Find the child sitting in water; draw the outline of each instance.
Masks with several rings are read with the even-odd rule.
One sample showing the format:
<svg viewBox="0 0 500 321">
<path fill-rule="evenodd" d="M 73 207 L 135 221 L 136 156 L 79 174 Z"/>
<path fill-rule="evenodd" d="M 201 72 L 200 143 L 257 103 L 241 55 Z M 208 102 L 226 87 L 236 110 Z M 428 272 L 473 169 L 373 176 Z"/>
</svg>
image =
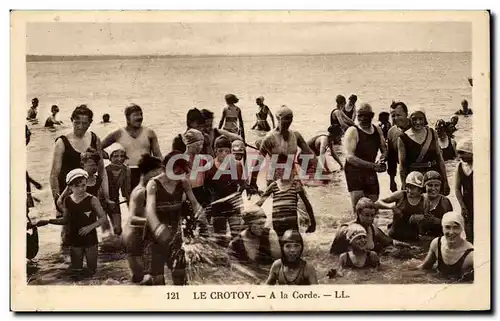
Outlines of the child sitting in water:
<svg viewBox="0 0 500 321">
<path fill-rule="evenodd" d="M 312 206 L 300 181 L 300 180 L 295 177 L 295 166 L 292 166 L 290 175 L 285 175 L 284 168 L 276 169 L 279 179 L 273 182 L 269 185 L 259 201 L 257 201 L 256 205 L 261 206 L 269 196 L 273 197 L 272 221 L 273 227 L 279 237 L 282 237 L 286 231 L 290 229 L 299 230 L 297 210 L 298 208 L 298 195 L 302 199 L 309 217 L 310 225 L 306 231 L 306 233 L 314 232 L 316 228 L 316 222 Z"/>
<path fill-rule="evenodd" d="M 130 269 L 132 273 L 132 283 L 140 283 L 145 275 L 143 258 L 144 252 L 144 241 L 143 239 L 146 222 L 145 208 L 146 202 L 146 186 L 150 179 L 160 174 L 163 170 L 162 161 L 159 159 L 148 154 L 144 154 L 139 161 L 138 168 L 141 174 L 140 182 L 130 194 L 129 209 L 129 220 L 125 226 L 122 237 L 127 253 L 127 257 Z"/>
<path fill-rule="evenodd" d="M 350 224 L 347 229 L 346 236 L 350 244 L 350 250 L 340 255 L 339 260 L 339 266 L 338 275 L 342 277 L 342 270 L 346 268 L 352 268 L 356 269 L 363 268 L 378 267 L 380 263 L 377 253 L 366 249 L 367 241 L 367 233 L 364 227 L 359 224 Z"/>
<path fill-rule="evenodd" d="M 126 151 L 121 146 L 111 152 L 110 157 L 110 164 L 106 168 L 108 178 L 108 182 L 110 199 L 115 203 L 114 206 L 110 206 L 107 211 L 110 218 L 113 229 L 115 235 L 121 235 L 122 230 L 121 227 L 121 214 L 119 196 L 119 191 L 121 190 L 122 195 L 128 202 L 130 195 L 130 169 L 125 165 L 125 161 L 127 158 Z"/>
<path fill-rule="evenodd" d="M 304 245 L 302 237 L 299 231 L 295 230 L 287 230 L 281 238 L 280 245 L 282 253 L 282 257 L 274 262 L 271 267 L 268 278 L 265 283 L 268 285 L 309 285 L 318 284 L 316 272 L 312 264 L 302 259 L 302 254 L 304 249 Z"/>
<path fill-rule="evenodd" d="M 391 126 L 392 126 L 389 120 L 390 114 L 387 112 L 380 112 L 378 118 L 379 122 L 379 126 L 381 129 L 385 139 L 387 140 L 387 138 L 388 132 Z"/>
<path fill-rule="evenodd" d="M 389 225 L 388 235 L 393 238 L 401 241 L 418 240 L 419 238 L 419 232 L 417 223 L 415 220 L 418 216 L 424 213 L 424 199 L 422 194 L 423 190 L 423 176 L 421 173 L 414 171 L 409 174 L 406 179 L 406 190 L 396 192 L 384 199 L 377 201 L 376 204 L 379 208 L 392 210 L 394 214 L 392 224 Z M 387 203 L 396 203 L 392 206 L 387 205 Z"/>
<path fill-rule="evenodd" d="M 45 123 L 44 127 L 53 128 L 54 128 L 55 125 L 60 125 L 64 122 L 56 120 L 56 116 L 59 111 L 59 109 L 57 105 L 52 105 L 51 108 L 51 116 L 48 117 Z"/>
<path fill-rule="evenodd" d="M 473 279 L 473 245 L 466 240 L 465 241 L 464 224 L 463 216 L 458 213 L 454 212 L 448 212 L 443 216 L 441 224 L 444 236 L 438 237 L 432 241 L 426 259 L 418 267 L 422 269 L 432 269 L 437 260 L 437 269 L 440 274 L 449 278 L 469 281 Z"/>
<path fill-rule="evenodd" d="M 71 256 L 71 267 L 73 271 L 73 276 L 76 280 L 83 278 L 83 260 L 85 256 L 89 275 L 95 274 L 97 269 L 98 249 L 98 241 L 96 228 L 100 226 L 106 222 L 106 215 L 98 199 L 86 191 L 88 174 L 84 169 L 74 169 L 67 174 L 66 179 L 66 183 L 72 194 L 65 198 L 63 206 L 63 218 L 49 219 L 48 223 L 56 225 L 68 225 L 68 234 Z"/>
<path fill-rule="evenodd" d="M 462 214 L 465 221 L 465 229 L 468 241 L 473 243 L 473 238 L 474 198 L 473 169 L 473 146 L 470 138 L 465 140 L 460 141 L 457 147 L 457 151 L 460 161 L 457 166 L 455 173 L 455 194 L 460 205 Z"/>
</svg>

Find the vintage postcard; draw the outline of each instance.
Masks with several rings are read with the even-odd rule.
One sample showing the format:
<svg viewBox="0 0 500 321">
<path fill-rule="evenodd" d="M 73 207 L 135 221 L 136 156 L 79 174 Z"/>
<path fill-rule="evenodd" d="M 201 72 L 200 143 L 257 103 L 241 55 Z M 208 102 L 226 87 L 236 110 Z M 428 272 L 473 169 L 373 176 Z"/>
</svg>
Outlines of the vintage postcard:
<svg viewBox="0 0 500 321">
<path fill-rule="evenodd" d="M 11 161 L 11 310 L 18 311 L 342 311 L 400 310 L 465 311 L 491 310 L 490 111 L 490 19 L 488 11 L 128 11 L 12 11 L 11 16 Z"/>
</svg>

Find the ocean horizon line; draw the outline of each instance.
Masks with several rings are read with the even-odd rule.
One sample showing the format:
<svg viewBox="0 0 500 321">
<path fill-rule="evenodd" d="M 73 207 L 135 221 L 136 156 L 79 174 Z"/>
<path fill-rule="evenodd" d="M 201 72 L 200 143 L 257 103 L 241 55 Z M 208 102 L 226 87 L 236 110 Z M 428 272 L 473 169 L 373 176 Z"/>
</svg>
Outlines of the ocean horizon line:
<svg viewBox="0 0 500 321">
<path fill-rule="evenodd" d="M 152 59 L 200 58 L 237 57 L 258 57 L 303 56 L 325 56 L 348 55 L 366 55 L 389 54 L 441 54 L 446 53 L 450 54 L 471 53 L 471 51 L 379 51 L 375 52 L 344 52 L 322 53 L 299 53 L 267 54 L 212 54 L 190 55 L 149 54 L 135 55 L 46 55 L 26 54 L 26 62 L 60 61 L 75 61 L 98 60 L 129 60 Z"/>
</svg>

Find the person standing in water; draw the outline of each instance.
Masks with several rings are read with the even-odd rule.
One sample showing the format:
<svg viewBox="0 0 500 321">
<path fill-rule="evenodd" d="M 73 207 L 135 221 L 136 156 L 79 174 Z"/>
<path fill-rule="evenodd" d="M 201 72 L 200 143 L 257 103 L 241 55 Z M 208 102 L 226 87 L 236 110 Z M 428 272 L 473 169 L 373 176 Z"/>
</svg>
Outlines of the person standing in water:
<svg viewBox="0 0 500 321">
<path fill-rule="evenodd" d="M 314 155 L 314 153 L 309 147 L 307 143 L 299 132 L 289 129 L 293 121 L 293 111 L 288 107 L 283 104 L 276 114 L 277 122 L 277 127 L 266 135 L 259 144 L 259 152 L 262 157 L 278 155 L 278 162 L 282 165 L 286 163 L 289 157 L 295 158 L 300 147 L 302 153 L 305 154 Z M 257 181 L 258 171 L 252 171 L 251 176 L 250 185 L 254 191 L 257 191 Z M 267 181 L 269 185 L 274 179 L 272 179 Z"/>
<path fill-rule="evenodd" d="M 295 230 L 287 230 L 280 240 L 280 245 L 282 254 L 280 259 L 276 260 L 271 267 L 268 277 L 265 284 L 270 285 L 313 285 L 318 283 L 316 271 L 313 265 L 302 258 L 304 247 L 303 239 L 299 231 Z"/>
<path fill-rule="evenodd" d="M 186 125 L 187 127 L 185 132 L 179 134 L 173 139 L 172 146 L 172 150 L 176 150 L 182 152 L 186 152 L 186 147 L 184 135 L 191 129 L 194 129 L 199 131 L 203 131 L 205 121 L 202 114 L 200 110 L 196 108 L 191 108 L 193 109 L 188 110 L 186 117 Z"/>
<path fill-rule="evenodd" d="M 118 143 L 123 146 L 128 157 L 128 165 L 131 170 L 131 181 L 130 185 L 132 190 L 140 181 L 140 172 L 137 166 L 141 156 L 146 153 L 154 156 L 158 158 L 162 158 L 157 136 L 153 130 L 142 125 L 143 121 L 143 112 L 141 107 L 135 104 L 133 104 L 125 108 L 125 115 L 127 123 L 126 127 L 118 129 L 114 131 L 105 137 L 102 144 L 103 148 L 106 148 L 114 143 Z"/>
<path fill-rule="evenodd" d="M 44 127 L 53 128 L 56 126 L 54 125 L 60 125 L 64 122 L 56 120 L 56 116 L 59 111 L 59 109 L 57 105 L 52 105 L 51 108 L 51 116 L 49 116 L 46 120 Z"/>
<path fill-rule="evenodd" d="M 473 145 L 471 139 L 469 138 L 458 142 L 457 150 L 460 161 L 457 165 L 455 173 L 455 194 L 461 208 L 461 212 L 465 222 L 465 229 L 468 241 L 473 243 L 474 227 L 474 192 L 473 169 Z"/>
<path fill-rule="evenodd" d="M 107 175 L 102 158 L 102 150 L 101 143 L 96 134 L 88 130 L 93 119 L 93 113 L 86 105 L 82 105 L 75 108 L 71 116 L 73 131 L 68 134 L 59 136 L 55 141 L 55 145 L 50 176 L 50 184 L 52 191 L 52 196 L 58 212 L 57 216 L 61 217 L 63 214 L 61 209 L 57 207 L 57 200 L 66 188 L 66 175 L 72 170 L 81 167 L 81 154 L 86 152 L 89 148 L 93 148 L 101 155 L 101 159 L 98 164 L 98 175 L 102 180 L 102 189 L 104 201 L 108 204 L 112 203 L 109 196 L 109 192 Z M 66 233 L 67 229 L 64 225 L 62 231 L 62 244 L 64 248 L 66 242 Z"/>
<path fill-rule="evenodd" d="M 455 115 L 462 115 L 466 117 L 472 115 L 473 113 L 472 108 L 471 110 L 468 106 L 468 101 L 464 99 L 461 103 L 462 109 L 455 112 Z"/>
<path fill-rule="evenodd" d="M 313 151 L 316 156 L 320 157 L 325 155 L 329 147 L 331 155 L 340 166 L 340 170 L 345 169 L 339 157 L 334 149 L 335 138 L 341 134 L 340 127 L 330 126 L 328 129 L 328 135 L 323 134 L 317 135 L 308 140 L 307 143 L 310 149 Z M 325 161 L 325 163 L 326 169 L 331 172 L 333 171 L 329 169 Z"/>
<path fill-rule="evenodd" d="M 387 162 L 387 173 L 389 174 L 390 184 L 390 188 L 391 192 L 395 192 L 398 190 L 397 185 L 395 179 L 397 173 L 398 161 L 399 163 L 398 154 L 398 140 L 401 135 L 407 130 L 411 127 L 410 121 L 408 117 L 408 109 L 404 102 L 395 102 L 393 101 L 390 107 L 391 110 L 390 113 L 392 119 L 393 125 L 389 130 L 387 136 L 388 151 Z"/>
<path fill-rule="evenodd" d="M 238 106 L 234 105 L 240 101 L 234 94 L 226 94 L 225 99 L 227 106 L 223 110 L 222 116 L 218 128 L 223 129 L 232 133 L 240 135 L 243 141 L 245 141 L 244 123 L 242 117 L 241 109 Z"/>
<path fill-rule="evenodd" d="M 463 216 L 455 212 L 448 212 L 443 217 L 441 223 L 444 236 L 438 237 L 432 240 L 428 253 L 424 261 L 417 267 L 426 270 L 431 270 L 437 261 L 437 271 L 443 276 L 452 279 L 456 279 L 466 281 L 470 281 L 474 279 L 473 249 L 473 245 L 465 239 Z"/>
<path fill-rule="evenodd" d="M 27 114 L 27 118 L 25 119 L 32 121 L 37 119 L 37 115 L 38 111 L 37 110 L 39 103 L 38 97 L 37 99 L 36 97 L 31 100 L 32 104 L 30 108 L 28 109 Z"/>
<path fill-rule="evenodd" d="M 365 196 L 375 201 L 378 199 L 380 190 L 377 173 L 384 172 L 386 169 L 385 161 L 387 153 L 387 147 L 381 129 L 377 126 L 372 124 L 374 114 L 370 105 L 365 103 L 361 105 L 357 112 L 358 124 L 349 128 L 346 132 L 345 137 L 345 144 L 347 153 L 346 158 L 345 173 L 348 190 L 350 194 L 353 211 L 355 214 L 355 207 L 359 199 Z M 380 159 L 376 160 L 379 149 L 381 153 Z"/>
<path fill-rule="evenodd" d="M 338 277 L 343 275 L 343 270 L 347 268 L 355 269 L 372 268 L 376 268 L 380 266 L 380 260 L 377 253 L 375 251 L 366 249 L 367 241 L 367 233 L 364 227 L 356 223 L 348 226 L 346 233 L 346 236 L 349 243 L 349 251 L 342 253 L 339 257 L 339 268 L 337 273 Z"/>
<path fill-rule="evenodd" d="M 150 179 L 159 175 L 163 172 L 163 168 L 161 160 L 148 154 L 144 154 L 139 161 L 138 166 L 141 173 L 140 183 L 135 187 L 130 196 L 129 209 L 129 219 L 124 228 L 122 238 L 127 254 L 127 258 L 132 275 L 132 282 L 137 283 L 141 282 L 145 276 L 144 267 L 144 261 L 143 257 L 144 253 L 144 231 L 146 227 L 146 216 L 145 212 L 146 202 L 146 187 Z"/>
<path fill-rule="evenodd" d="M 438 171 L 443 179 L 442 194 L 448 196 L 450 191 L 444 161 L 440 149 L 436 132 L 431 128 L 429 128 L 425 112 L 422 108 L 416 108 L 410 115 L 411 128 L 398 138 L 398 148 L 399 168 L 402 185 L 402 189 L 405 189 L 406 176 L 412 171 L 418 171 L 423 174 L 430 170 Z"/>
<path fill-rule="evenodd" d="M 444 120 L 440 119 L 436 122 L 435 129 L 438 137 L 438 141 L 442 155 L 444 161 L 452 160 L 456 158 L 457 154 L 456 153 L 456 144 L 455 140 L 448 135 L 446 128 L 446 124 Z"/>
<path fill-rule="evenodd" d="M 356 103 L 358 98 L 357 95 L 353 94 L 348 98 L 348 102 L 344 109 L 344 112 L 348 118 L 349 117 L 354 123 L 356 120 L 357 113 L 356 110 Z"/>
<path fill-rule="evenodd" d="M 223 136 L 227 137 L 231 142 L 237 140 L 244 140 L 240 136 L 236 134 L 223 129 L 214 128 L 213 125 L 214 115 L 212 111 L 206 109 L 201 110 L 202 117 L 203 115 L 204 122 L 202 130 L 205 136 L 205 141 L 203 149 L 203 154 L 210 155 L 215 158 L 215 142 L 218 137 Z"/>
<path fill-rule="evenodd" d="M 261 96 L 256 99 L 256 103 L 259 107 L 259 111 L 256 115 L 256 122 L 252 128 L 251 127 L 252 130 L 256 129 L 260 131 L 263 131 L 268 132 L 272 129 L 267 121 L 267 116 L 269 115 L 273 124 L 273 128 L 275 128 L 275 123 L 273 115 L 270 110 L 268 106 L 264 104 L 264 98 L 265 97 Z"/>
<path fill-rule="evenodd" d="M 355 126 L 355 122 L 354 120 L 356 116 L 355 112 L 355 108 L 352 104 L 350 107 L 352 109 L 349 111 L 346 110 L 346 100 L 344 96 L 338 95 L 336 98 L 336 108 L 331 112 L 330 117 L 330 124 L 336 126 L 340 126 L 344 133 L 350 126 Z"/>
</svg>

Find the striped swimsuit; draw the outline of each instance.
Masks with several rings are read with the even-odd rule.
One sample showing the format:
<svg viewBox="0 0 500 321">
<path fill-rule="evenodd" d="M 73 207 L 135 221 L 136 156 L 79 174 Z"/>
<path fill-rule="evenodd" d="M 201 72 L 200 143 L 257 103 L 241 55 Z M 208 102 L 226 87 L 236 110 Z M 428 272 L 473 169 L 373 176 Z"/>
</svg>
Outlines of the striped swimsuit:
<svg viewBox="0 0 500 321">
<path fill-rule="evenodd" d="M 298 230 L 298 219 L 297 214 L 298 194 L 302 189 L 300 182 L 296 180 L 291 183 L 290 187 L 286 190 L 280 190 L 276 181 L 270 184 L 264 195 L 273 196 L 273 203 L 272 218 L 273 228 L 279 237 L 281 237 L 287 229 L 292 229 Z"/>
</svg>

